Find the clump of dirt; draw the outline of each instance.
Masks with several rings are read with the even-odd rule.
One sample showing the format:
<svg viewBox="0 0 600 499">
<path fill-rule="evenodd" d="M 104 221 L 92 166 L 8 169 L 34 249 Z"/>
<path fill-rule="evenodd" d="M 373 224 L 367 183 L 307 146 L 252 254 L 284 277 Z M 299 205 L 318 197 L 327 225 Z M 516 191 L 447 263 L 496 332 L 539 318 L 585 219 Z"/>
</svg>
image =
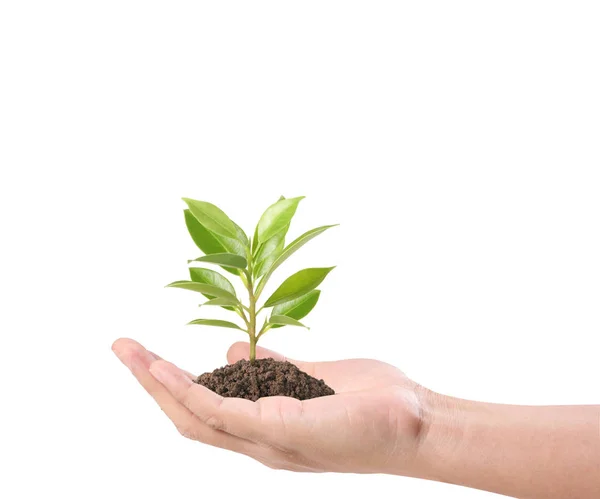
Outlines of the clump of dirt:
<svg viewBox="0 0 600 499">
<path fill-rule="evenodd" d="M 287 396 L 302 400 L 331 395 L 335 393 L 324 381 L 314 378 L 287 361 L 277 361 L 272 358 L 258 359 L 251 363 L 247 360 L 241 360 L 233 364 L 219 368 L 210 373 L 205 373 L 199 376 L 195 381 L 222 396 L 243 398 L 255 401 L 262 397 L 273 396 Z"/>
</svg>

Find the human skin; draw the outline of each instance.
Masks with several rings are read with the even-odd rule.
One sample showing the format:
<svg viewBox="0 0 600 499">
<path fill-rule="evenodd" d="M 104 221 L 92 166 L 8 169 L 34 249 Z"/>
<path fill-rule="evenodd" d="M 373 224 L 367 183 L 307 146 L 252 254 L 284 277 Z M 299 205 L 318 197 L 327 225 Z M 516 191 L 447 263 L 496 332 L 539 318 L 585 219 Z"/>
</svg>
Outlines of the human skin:
<svg viewBox="0 0 600 499">
<path fill-rule="evenodd" d="M 591 499 L 600 497 L 600 406 L 513 406 L 462 400 L 435 393 L 410 380 L 397 368 L 377 360 L 359 359 L 316 363 L 296 361 L 262 348 L 257 348 L 257 358 L 271 357 L 292 362 L 309 374 L 323 380 L 335 390 L 336 395 L 303 401 L 287 397 L 265 397 L 255 402 L 236 398 L 224 398 L 193 382 L 194 376 L 155 355 L 133 340 L 120 338 L 113 345 L 113 350 L 185 437 L 247 455 L 272 468 L 309 472 L 385 473 L 433 480 L 481 489 L 523 499 Z M 235 343 L 226 354 L 229 364 L 248 357 L 248 343 Z"/>
</svg>

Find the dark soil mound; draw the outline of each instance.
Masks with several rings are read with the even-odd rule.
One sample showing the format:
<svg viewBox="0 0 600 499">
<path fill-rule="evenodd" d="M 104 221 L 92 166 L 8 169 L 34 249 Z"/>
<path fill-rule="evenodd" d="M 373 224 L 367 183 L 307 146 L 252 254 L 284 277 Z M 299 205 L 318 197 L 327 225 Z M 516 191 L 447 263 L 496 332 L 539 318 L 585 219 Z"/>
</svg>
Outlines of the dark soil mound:
<svg viewBox="0 0 600 499">
<path fill-rule="evenodd" d="M 322 396 L 333 395 L 335 392 L 321 380 L 315 378 L 305 373 L 289 362 L 277 361 L 271 358 L 258 359 L 252 364 L 246 360 L 242 360 L 215 370 L 211 373 L 202 374 L 197 378 L 196 382 L 225 397 L 234 397 L 243 398 L 255 401 L 262 397 L 273 396 L 286 396 L 304 400 Z"/>
</svg>

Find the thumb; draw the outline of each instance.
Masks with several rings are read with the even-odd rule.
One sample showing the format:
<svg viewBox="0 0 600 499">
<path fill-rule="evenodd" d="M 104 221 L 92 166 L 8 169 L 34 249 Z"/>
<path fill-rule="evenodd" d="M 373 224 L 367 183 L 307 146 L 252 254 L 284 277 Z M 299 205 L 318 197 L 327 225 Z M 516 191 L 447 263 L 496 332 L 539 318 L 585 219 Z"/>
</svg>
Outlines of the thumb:
<svg viewBox="0 0 600 499">
<path fill-rule="evenodd" d="M 295 365 L 300 369 L 305 371 L 310 368 L 310 363 L 296 360 L 288 358 L 281 354 L 271 350 L 258 346 L 256 348 L 256 359 L 272 358 L 278 361 L 287 361 Z M 229 349 L 227 353 L 227 360 L 229 364 L 231 364 L 243 359 L 249 359 L 249 355 L 250 347 L 248 342 L 235 342 Z"/>
</svg>

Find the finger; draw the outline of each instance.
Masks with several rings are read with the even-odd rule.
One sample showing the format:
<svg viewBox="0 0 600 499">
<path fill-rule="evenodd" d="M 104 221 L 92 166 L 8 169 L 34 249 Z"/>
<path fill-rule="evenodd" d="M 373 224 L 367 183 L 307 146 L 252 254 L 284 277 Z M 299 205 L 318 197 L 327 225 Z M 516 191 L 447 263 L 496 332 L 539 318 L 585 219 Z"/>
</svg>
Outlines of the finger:
<svg viewBox="0 0 600 499">
<path fill-rule="evenodd" d="M 119 339 L 113 345 L 113 350 L 117 356 L 131 371 L 142 386 L 154 399 L 163 411 L 175 425 L 182 435 L 202 442 L 211 445 L 248 454 L 252 451 L 251 444 L 231 435 L 216 430 L 204 424 L 189 410 L 175 399 L 168 390 L 151 375 L 149 371 L 150 365 L 158 360 L 157 356 L 148 351 L 141 345 L 133 340 L 127 339 Z M 188 382 L 193 383 L 186 372 L 181 371 Z"/>
<path fill-rule="evenodd" d="M 163 387 L 149 374 L 148 369 L 152 363 L 158 359 L 158 357 L 144 349 L 144 347 L 133 340 L 127 339 L 119 339 L 114 343 L 112 348 L 117 356 L 131 371 L 142 386 L 155 400 L 171 420 L 179 427 L 186 427 L 191 425 L 192 414 L 172 397 L 167 390 Z"/>
<path fill-rule="evenodd" d="M 258 346 L 256 348 L 256 358 L 272 358 L 279 361 L 287 361 L 295 365 L 301 370 L 310 375 L 318 379 L 322 379 L 327 383 L 338 384 L 339 372 L 339 362 L 307 362 L 289 358 L 277 352 Z M 249 343 L 243 342 L 235 342 L 229 349 L 227 353 L 227 359 L 230 364 L 237 362 L 239 360 L 249 358 Z"/>
<path fill-rule="evenodd" d="M 256 358 L 265 358 L 270 357 L 280 361 L 288 361 L 306 373 L 318 379 L 322 379 L 337 393 L 360 390 L 389 384 L 390 377 L 397 378 L 399 371 L 393 366 L 365 359 L 353 359 L 319 362 L 306 362 L 288 358 L 276 352 L 257 346 L 256 351 Z M 249 359 L 249 344 L 244 342 L 237 342 L 230 347 L 227 355 L 228 363 L 234 363 L 241 359 Z"/>
<path fill-rule="evenodd" d="M 222 397 L 203 386 L 192 382 L 184 373 L 171 363 L 164 361 L 154 361 L 150 367 L 150 372 L 161 384 L 167 388 L 174 398 L 194 414 L 208 427 L 234 435 L 240 438 L 263 444 L 267 444 L 278 449 L 285 448 L 285 431 L 281 416 L 282 412 L 278 410 L 263 411 L 262 408 L 268 400 L 271 406 L 278 402 L 268 399 L 283 399 L 289 402 L 283 402 L 294 406 L 297 413 L 301 413 L 301 401 L 285 397 L 272 397 L 255 402 L 246 399 Z"/>
<path fill-rule="evenodd" d="M 183 372 L 193 381 L 197 380 L 197 376 L 187 371 L 182 369 Z M 153 352 L 149 350 L 147 350 L 154 358 L 154 360 L 164 360 L 163 358 Z"/>
</svg>

